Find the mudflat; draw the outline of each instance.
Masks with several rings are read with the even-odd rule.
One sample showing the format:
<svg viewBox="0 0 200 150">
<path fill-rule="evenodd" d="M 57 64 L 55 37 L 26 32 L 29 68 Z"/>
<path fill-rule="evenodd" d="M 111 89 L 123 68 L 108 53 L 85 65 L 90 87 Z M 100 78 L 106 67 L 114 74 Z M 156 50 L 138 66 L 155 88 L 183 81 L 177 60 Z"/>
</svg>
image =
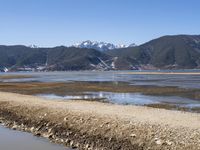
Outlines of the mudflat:
<svg viewBox="0 0 200 150">
<path fill-rule="evenodd" d="M 46 137 L 55 142 L 67 145 L 73 148 L 86 149 L 121 149 L 125 150 L 140 149 L 150 149 L 154 150 L 159 149 L 185 150 L 187 149 L 196 150 L 200 149 L 200 114 L 185 112 L 168 110 L 138 106 L 131 106 L 133 105 L 126 106 L 95 102 L 81 101 L 65 101 L 53 100 L 49 101 L 44 99 L 33 96 L 18 94 L 4 92 L 0 92 L 0 112 L 1 122 L 2 122 L 9 127 L 34 133 L 36 135 Z"/>
<path fill-rule="evenodd" d="M 27 78 L 31 78 L 34 76 L 28 75 L 2 75 L 1 74 L 0 79 L 22 79 Z"/>
<path fill-rule="evenodd" d="M 143 72 L 124 72 L 119 74 L 134 74 L 138 75 L 136 74 L 143 75 L 200 75 L 200 73 L 198 72 L 158 72 L 160 71 L 153 72 L 149 71 L 149 72 L 144 71 L 146 72 L 141 71 Z"/>
</svg>

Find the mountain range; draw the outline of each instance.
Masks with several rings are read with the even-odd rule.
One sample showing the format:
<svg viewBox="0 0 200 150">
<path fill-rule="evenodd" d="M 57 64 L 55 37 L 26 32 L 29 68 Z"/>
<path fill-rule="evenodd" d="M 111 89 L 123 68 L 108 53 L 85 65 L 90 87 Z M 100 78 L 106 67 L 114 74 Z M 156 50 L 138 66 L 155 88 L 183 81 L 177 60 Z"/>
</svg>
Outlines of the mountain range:
<svg viewBox="0 0 200 150">
<path fill-rule="evenodd" d="M 71 46 L 73 47 L 82 48 L 95 49 L 101 51 L 105 51 L 109 50 L 118 49 L 130 47 L 135 47 L 136 45 L 134 43 L 130 45 L 126 46 L 128 45 L 122 45 L 124 44 L 119 45 L 115 45 L 111 43 L 101 42 L 99 42 L 87 40 L 88 41 L 85 41 L 78 43 L 74 45 Z"/>
<path fill-rule="evenodd" d="M 195 69 L 200 68 L 200 35 L 175 35 L 171 36 L 164 36 L 150 41 L 141 45 L 128 47 L 126 46 L 118 47 L 111 45 L 113 44 L 98 42 L 86 42 L 88 47 L 83 47 L 79 45 L 85 45 L 84 42 L 77 46 L 67 47 L 62 46 L 51 48 L 41 48 L 34 46 L 29 47 L 21 45 L 10 46 L 0 45 L 0 71 L 56 71 L 79 70 L 117 70 L 160 69 Z M 107 48 L 103 48 L 99 45 L 106 45 Z M 89 47 L 93 45 L 98 47 Z M 103 49 L 99 49 L 100 46 Z"/>
</svg>

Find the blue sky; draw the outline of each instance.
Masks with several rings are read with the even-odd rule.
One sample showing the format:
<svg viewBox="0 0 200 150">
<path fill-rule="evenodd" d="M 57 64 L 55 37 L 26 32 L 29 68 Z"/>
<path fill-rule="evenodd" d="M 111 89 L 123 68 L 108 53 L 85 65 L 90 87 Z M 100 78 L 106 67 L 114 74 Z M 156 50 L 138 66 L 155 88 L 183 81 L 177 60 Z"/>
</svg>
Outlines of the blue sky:
<svg viewBox="0 0 200 150">
<path fill-rule="evenodd" d="M 129 44 L 133 43 L 140 44 L 163 35 L 182 34 L 200 34 L 200 0 L 0 0 L 0 44 L 12 45 L 19 44 L 29 45 L 34 44 L 40 46 L 47 46 L 70 45 L 85 40 L 104 41 L 116 44 Z"/>
</svg>

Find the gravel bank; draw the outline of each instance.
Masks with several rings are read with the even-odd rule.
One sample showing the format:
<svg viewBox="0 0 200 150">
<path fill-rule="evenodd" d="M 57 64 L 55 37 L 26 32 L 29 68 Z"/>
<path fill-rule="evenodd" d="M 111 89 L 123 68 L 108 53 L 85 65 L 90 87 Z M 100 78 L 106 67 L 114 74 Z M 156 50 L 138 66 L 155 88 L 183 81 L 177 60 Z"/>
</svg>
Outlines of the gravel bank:
<svg viewBox="0 0 200 150">
<path fill-rule="evenodd" d="M 166 110 L 145 107 L 133 106 L 122 106 L 96 102 L 76 101 L 49 101 L 37 97 L 17 94 L 2 92 L 0 92 L 0 122 L 9 127 L 15 129 L 30 132 L 38 136 L 42 136 L 50 139 L 51 141 L 75 148 L 84 149 L 89 149 L 118 150 L 116 149 L 131 150 L 144 149 L 161 150 L 169 149 L 176 150 L 196 150 L 200 149 L 200 114 Z"/>
</svg>

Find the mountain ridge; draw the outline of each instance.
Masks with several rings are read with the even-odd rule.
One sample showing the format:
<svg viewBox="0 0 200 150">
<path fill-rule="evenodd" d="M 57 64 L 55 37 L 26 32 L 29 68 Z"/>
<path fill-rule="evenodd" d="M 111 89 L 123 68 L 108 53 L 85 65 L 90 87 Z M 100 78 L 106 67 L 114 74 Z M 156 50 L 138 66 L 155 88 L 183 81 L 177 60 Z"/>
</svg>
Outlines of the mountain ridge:
<svg viewBox="0 0 200 150">
<path fill-rule="evenodd" d="M 73 45 L 71 47 L 81 48 L 85 48 L 94 49 L 101 51 L 105 51 L 109 50 L 118 49 L 130 47 L 133 47 L 137 45 L 133 43 L 133 44 L 128 45 L 128 46 L 123 44 L 115 45 L 111 43 L 104 42 L 100 42 L 87 40 L 86 41 L 80 42 Z"/>
<path fill-rule="evenodd" d="M 200 35 L 166 35 L 168 36 L 163 36 L 145 43 L 136 47 L 132 48 L 119 49 L 111 51 L 105 52 L 108 54 L 114 57 L 120 57 L 122 62 L 127 63 L 131 64 L 130 65 L 125 67 L 127 68 L 125 69 L 131 69 L 131 65 L 132 65 L 137 68 L 139 65 L 139 68 L 143 68 L 143 66 L 161 69 L 187 69 L 199 68 L 200 64 Z"/>
<path fill-rule="evenodd" d="M 120 70 L 163 69 L 196 69 L 200 68 L 200 35 L 170 35 L 157 38 L 138 46 L 122 48 L 114 49 L 103 51 L 90 48 L 84 48 L 70 47 L 60 46 L 51 48 L 29 47 L 21 45 L 8 46 L 0 45 L 0 71 L 56 71 L 79 70 Z"/>
</svg>

